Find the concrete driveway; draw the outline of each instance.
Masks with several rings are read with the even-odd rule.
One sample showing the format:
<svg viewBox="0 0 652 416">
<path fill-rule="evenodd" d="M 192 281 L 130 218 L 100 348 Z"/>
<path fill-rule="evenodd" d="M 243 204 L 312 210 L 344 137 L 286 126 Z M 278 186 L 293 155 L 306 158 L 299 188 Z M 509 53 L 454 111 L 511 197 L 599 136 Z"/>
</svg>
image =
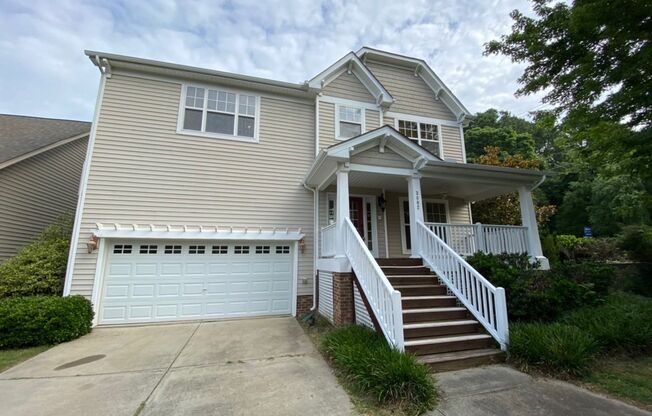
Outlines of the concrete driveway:
<svg viewBox="0 0 652 416">
<path fill-rule="evenodd" d="M 348 415 L 354 413 L 351 402 L 310 340 L 294 318 L 267 318 L 229 321 L 94 329 L 92 333 L 77 340 L 57 346 L 23 363 L 0 374 L 0 413 L 10 415 L 209 415 Z"/>
</svg>

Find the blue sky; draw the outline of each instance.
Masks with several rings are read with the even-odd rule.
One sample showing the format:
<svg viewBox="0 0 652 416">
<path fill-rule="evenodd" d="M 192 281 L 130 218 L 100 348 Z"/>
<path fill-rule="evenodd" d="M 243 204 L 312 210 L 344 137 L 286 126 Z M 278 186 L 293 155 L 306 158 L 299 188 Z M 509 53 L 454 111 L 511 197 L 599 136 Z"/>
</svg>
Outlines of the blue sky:
<svg viewBox="0 0 652 416">
<path fill-rule="evenodd" d="M 529 13 L 529 2 L 522 0 L 391 1 L 285 0 L 182 1 L 170 0 L 144 1 L 0 0 L 0 113 L 19 114 L 88 120 L 92 117 L 100 74 L 82 52 L 87 49 L 135 56 L 295 82 L 309 79 L 349 51 L 368 46 L 424 59 L 471 111 L 476 112 L 492 107 L 509 110 L 517 115 L 525 115 L 528 111 L 541 108 L 540 96 L 517 98 L 513 95 L 523 68 L 503 57 L 482 57 L 483 43 L 509 32 L 511 23 L 508 13 L 516 8 Z"/>
</svg>

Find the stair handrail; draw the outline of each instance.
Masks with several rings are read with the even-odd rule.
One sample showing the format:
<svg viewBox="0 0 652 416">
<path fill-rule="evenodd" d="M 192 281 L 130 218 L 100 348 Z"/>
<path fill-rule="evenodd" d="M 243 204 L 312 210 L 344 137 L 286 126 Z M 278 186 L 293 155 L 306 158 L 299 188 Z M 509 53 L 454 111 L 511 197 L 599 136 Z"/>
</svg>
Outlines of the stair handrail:
<svg viewBox="0 0 652 416">
<path fill-rule="evenodd" d="M 345 253 L 372 310 L 385 338 L 390 345 L 400 351 L 404 351 L 403 316 L 400 292 L 393 287 L 349 218 L 346 218 L 343 227 Z"/>
<path fill-rule="evenodd" d="M 419 244 L 417 250 L 425 263 L 437 274 L 439 278 L 447 287 L 474 316 L 500 345 L 502 350 L 506 350 L 509 340 L 507 308 L 504 288 L 496 287 L 476 270 L 421 221 L 417 221 L 417 227 L 416 232 Z"/>
</svg>

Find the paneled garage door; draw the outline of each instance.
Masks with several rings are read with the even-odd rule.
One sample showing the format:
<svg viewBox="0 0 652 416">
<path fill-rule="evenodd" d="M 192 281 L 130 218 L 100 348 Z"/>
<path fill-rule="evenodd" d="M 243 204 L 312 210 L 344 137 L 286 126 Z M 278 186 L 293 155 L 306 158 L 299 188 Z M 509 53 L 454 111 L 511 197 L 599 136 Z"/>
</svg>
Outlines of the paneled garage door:
<svg viewBox="0 0 652 416">
<path fill-rule="evenodd" d="M 109 241 L 100 305 L 99 322 L 105 324 L 167 321 L 245 316 L 290 314 L 292 310 L 293 272 L 293 248 L 291 242 L 246 242 L 224 243 L 175 241 Z"/>
</svg>

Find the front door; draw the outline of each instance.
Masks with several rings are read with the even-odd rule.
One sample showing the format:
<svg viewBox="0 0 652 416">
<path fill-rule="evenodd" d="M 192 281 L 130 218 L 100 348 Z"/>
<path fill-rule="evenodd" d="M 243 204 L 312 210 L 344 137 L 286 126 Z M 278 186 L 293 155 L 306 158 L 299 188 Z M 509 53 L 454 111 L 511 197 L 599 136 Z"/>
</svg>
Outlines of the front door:
<svg viewBox="0 0 652 416">
<path fill-rule="evenodd" d="M 364 223 L 364 219 L 363 198 L 359 197 L 350 197 L 349 200 L 350 219 L 353 224 L 362 238 L 365 240 Z"/>
</svg>

